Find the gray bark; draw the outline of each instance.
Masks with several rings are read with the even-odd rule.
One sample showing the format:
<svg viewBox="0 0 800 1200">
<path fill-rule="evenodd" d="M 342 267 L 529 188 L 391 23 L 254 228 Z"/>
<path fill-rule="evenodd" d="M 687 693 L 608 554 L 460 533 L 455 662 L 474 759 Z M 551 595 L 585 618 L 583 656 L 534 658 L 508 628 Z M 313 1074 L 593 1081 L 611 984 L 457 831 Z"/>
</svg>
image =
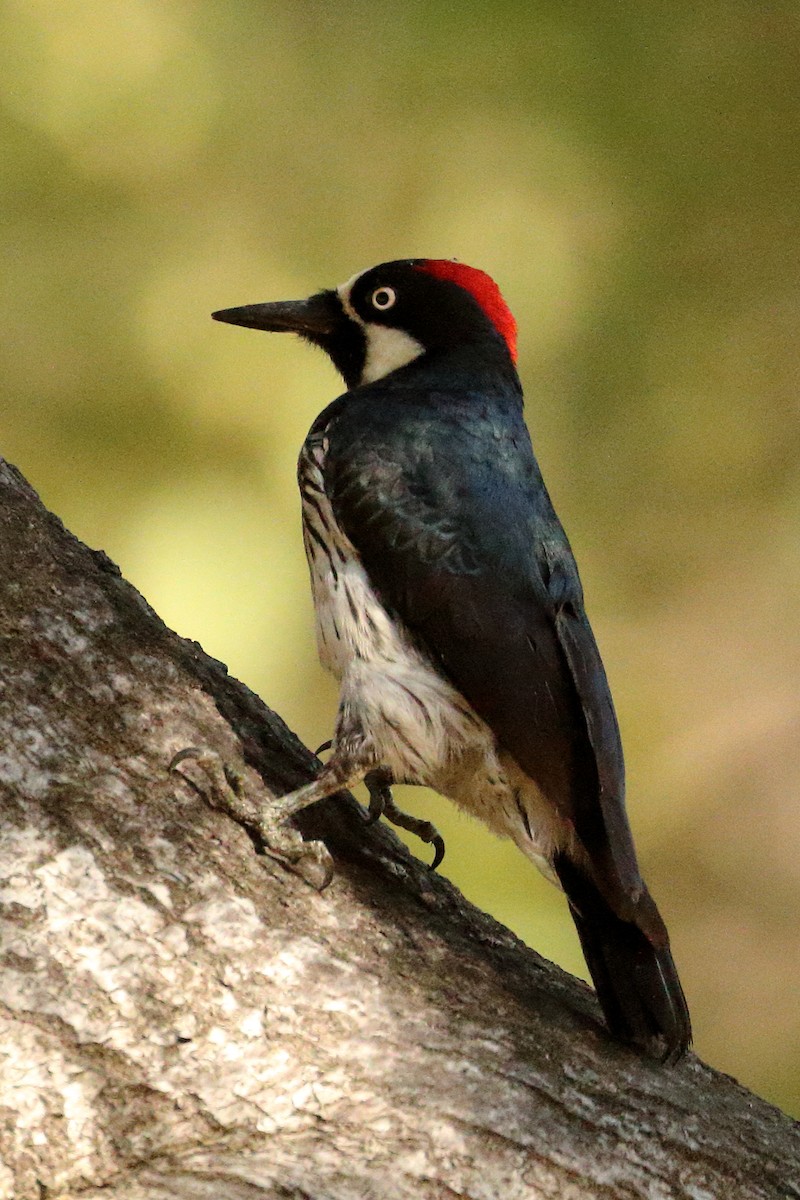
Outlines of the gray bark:
<svg viewBox="0 0 800 1200">
<path fill-rule="evenodd" d="M 104 555 L 80 545 L 44 507 L 18 473 L 0 460 L 0 951 L 0 1197 L 103 1197 L 107 1200 L 349 1198 L 686 1197 L 800 1197 L 800 1126 L 694 1057 L 669 1070 L 643 1061 L 606 1037 L 590 990 L 537 956 L 407 853 L 387 828 L 366 826 L 354 800 L 338 797 L 303 815 L 304 833 L 325 839 L 336 860 L 336 877 L 321 894 L 256 848 L 246 832 L 166 764 L 187 744 L 212 749 L 241 770 L 251 794 L 280 794 L 312 776 L 316 762 L 274 713 L 197 646 L 171 633 Z"/>
</svg>

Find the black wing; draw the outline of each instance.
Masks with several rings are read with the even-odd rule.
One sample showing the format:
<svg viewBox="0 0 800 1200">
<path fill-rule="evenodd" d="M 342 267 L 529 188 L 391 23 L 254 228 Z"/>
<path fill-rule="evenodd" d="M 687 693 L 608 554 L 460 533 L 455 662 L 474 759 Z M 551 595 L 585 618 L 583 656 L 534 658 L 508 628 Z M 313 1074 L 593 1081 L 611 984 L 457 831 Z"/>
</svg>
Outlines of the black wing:
<svg viewBox="0 0 800 1200">
<path fill-rule="evenodd" d="M 643 891 L 624 805 L 624 767 L 618 729 L 604 669 L 583 606 L 580 583 L 569 545 L 544 488 L 518 403 L 499 408 L 449 396 L 393 399 L 378 389 L 361 389 L 324 413 L 328 446 L 325 480 L 337 519 L 359 554 L 385 606 L 398 615 L 422 647 L 491 728 L 500 742 L 575 829 L 589 856 L 597 885 L 620 916 L 627 917 Z"/>
</svg>

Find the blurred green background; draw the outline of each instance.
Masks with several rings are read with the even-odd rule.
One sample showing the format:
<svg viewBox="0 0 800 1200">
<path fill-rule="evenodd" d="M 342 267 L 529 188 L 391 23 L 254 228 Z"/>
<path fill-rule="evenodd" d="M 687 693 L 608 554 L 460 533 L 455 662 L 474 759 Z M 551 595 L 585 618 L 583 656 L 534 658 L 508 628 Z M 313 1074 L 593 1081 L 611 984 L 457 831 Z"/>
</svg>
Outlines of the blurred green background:
<svg viewBox="0 0 800 1200">
<path fill-rule="evenodd" d="M 712 3 L 360 3 L 181 0 L 5 0 L 0 9 L 0 119 L 2 131 L 2 453 L 19 466 L 73 532 L 109 553 L 174 629 L 199 641 L 274 706 L 312 747 L 330 735 L 336 692 L 317 664 L 294 478 L 296 453 L 314 416 L 340 387 L 328 360 L 296 341 L 212 324 L 208 312 L 221 306 L 305 295 L 382 260 L 405 256 L 457 257 L 492 273 L 518 317 L 529 421 L 547 482 L 573 542 L 619 710 L 629 767 L 629 805 L 645 873 L 667 919 L 694 1017 L 698 1053 L 789 1110 L 800 1114 L 800 852 L 799 415 L 798 411 L 800 18 L 797 4 Z M 444 869 L 471 898 L 572 971 L 584 971 L 565 903 L 517 853 L 431 795 L 406 792 L 403 804 L 437 821 L 449 845 Z"/>
</svg>

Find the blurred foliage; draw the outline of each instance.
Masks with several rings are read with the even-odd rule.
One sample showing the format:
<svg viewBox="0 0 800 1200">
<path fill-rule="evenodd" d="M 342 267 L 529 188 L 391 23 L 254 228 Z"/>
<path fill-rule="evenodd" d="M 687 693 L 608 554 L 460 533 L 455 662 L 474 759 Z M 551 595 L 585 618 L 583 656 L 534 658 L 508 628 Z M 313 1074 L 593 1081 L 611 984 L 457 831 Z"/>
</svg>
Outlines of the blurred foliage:
<svg viewBox="0 0 800 1200">
<path fill-rule="evenodd" d="M 5 0 L 0 10 L 3 245 L 0 445 L 77 535 L 107 551 L 170 624 L 224 660 L 314 746 L 329 736 L 336 692 L 317 666 L 294 480 L 295 456 L 311 420 L 339 387 L 329 364 L 295 341 L 212 325 L 207 314 L 216 307 L 306 294 L 376 262 L 406 255 L 454 256 L 492 272 L 519 318 L 529 418 L 550 490 L 573 540 L 619 709 L 629 764 L 630 809 L 646 874 L 667 918 L 694 1016 L 698 1052 L 786 1108 L 800 1113 L 800 812 L 798 360 L 798 58 L 800 15 L 796 4 L 697 3 L 356 3 L 183 0 Z M 446 869 L 470 897 L 573 971 L 583 967 L 563 901 L 518 855 L 434 797 L 408 792 L 402 802 L 433 816 L 448 838 Z"/>
</svg>

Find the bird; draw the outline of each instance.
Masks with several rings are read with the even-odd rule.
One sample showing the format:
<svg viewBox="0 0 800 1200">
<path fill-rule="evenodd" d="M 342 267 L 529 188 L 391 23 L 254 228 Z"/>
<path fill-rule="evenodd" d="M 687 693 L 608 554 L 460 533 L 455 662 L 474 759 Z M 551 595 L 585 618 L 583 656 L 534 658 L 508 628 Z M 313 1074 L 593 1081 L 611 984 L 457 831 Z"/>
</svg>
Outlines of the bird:
<svg viewBox="0 0 800 1200">
<path fill-rule="evenodd" d="M 370 791 L 370 815 L 384 815 L 435 845 L 436 867 L 445 848 L 433 824 L 404 814 L 392 801 L 392 784 L 428 785 L 511 841 L 565 894 L 608 1030 L 615 1038 L 660 1063 L 678 1062 L 691 1043 L 690 1017 L 663 919 L 642 878 L 626 813 L 624 761 L 619 728 L 604 666 L 589 622 L 575 559 L 542 478 L 523 414 L 523 390 L 517 370 L 517 325 L 495 281 L 485 272 L 451 259 L 410 258 L 381 263 L 306 299 L 251 304 L 213 312 L 217 321 L 273 332 L 292 332 L 327 353 L 347 388 L 313 422 L 297 463 L 304 541 L 311 577 L 319 658 L 339 681 L 340 695 L 329 757 L 314 780 L 277 801 L 280 822 L 304 807 L 364 780 Z"/>
</svg>

